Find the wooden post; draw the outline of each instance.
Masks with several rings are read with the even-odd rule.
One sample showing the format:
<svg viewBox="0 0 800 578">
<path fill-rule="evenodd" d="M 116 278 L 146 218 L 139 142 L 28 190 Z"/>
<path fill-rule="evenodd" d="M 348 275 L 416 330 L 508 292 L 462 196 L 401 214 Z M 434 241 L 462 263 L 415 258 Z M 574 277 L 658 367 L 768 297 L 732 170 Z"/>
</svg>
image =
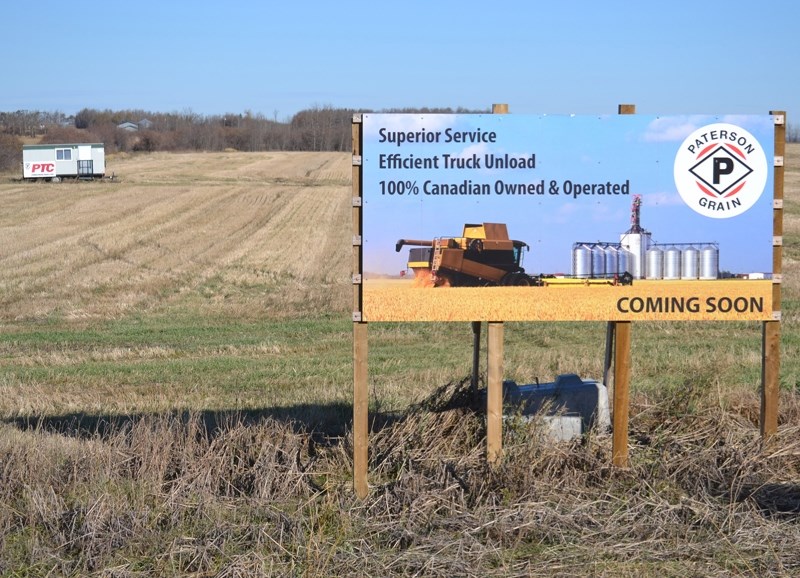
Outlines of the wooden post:
<svg viewBox="0 0 800 578">
<path fill-rule="evenodd" d="M 362 319 L 362 246 L 361 242 L 362 228 L 362 190 L 361 172 L 362 132 L 361 115 L 354 115 L 352 126 L 353 161 L 352 166 L 352 213 L 353 259 L 352 265 L 353 277 L 353 459 L 353 477 L 354 489 L 358 498 L 365 498 L 368 493 L 367 473 L 368 459 L 368 352 L 367 325 Z"/>
<path fill-rule="evenodd" d="M 615 467 L 628 467 L 628 430 L 629 408 L 629 393 L 631 358 L 631 321 L 615 322 L 615 361 L 613 397 L 613 425 L 612 448 L 612 462 Z"/>
<path fill-rule="evenodd" d="M 760 430 L 763 437 L 767 438 L 777 433 L 778 415 L 779 382 L 780 360 L 780 321 L 765 321 L 762 327 L 762 376 L 761 399 Z"/>
<path fill-rule="evenodd" d="M 497 464 L 502 456 L 502 395 L 504 327 L 502 322 L 488 322 L 488 339 L 487 348 L 488 354 L 487 371 L 488 375 L 487 394 L 487 460 L 493 464 Z"/>
<path fill-rule="evenodd" d="M 368 399 L 367 360 L 368 354 L 367 323 L 354 323 L 354 390 L 353 413 L 353 477 L 354 489 L 358 497 L 364 499 L 368 493 L 367 471 L 368 467 Z"/>
<path fill-rule="evenodd" d="M 487 391 L 487 461 L 492 464 L 497 464 L 502 456 L 502 434 L 503 398 L 502 383 L 503 379 L 504 327 L 502 322 L 488 322 L 487 349 L 487 372 L 488 376 Z M 492 114 L 507 114 L 509 108 L 507 104 L 492 104 Z"/>
<path fill-rule="evenodd" d="M 780 358 L 780 329 L 781 307 L 783 213 L 784 169 L 783 163 L 776 163 L 774 171 L 773 236 L 775 240 L 773 244 L 773 320 L 764 322 L 762 329 L 762 374 L 760 428 L 762 436 L 766 438 L 777 433 L 779 390 Z M 785 111 L 770 111 L 776 117 L 774 148 L 774 156 L 783 160 L 785 157 L 785 143 L 786 115 Z"/>
<path fill-rule="evenodd" d="M 612 462 L 615 467 L 628 467 L 628 443 L 629 397 L 631 358 L 631 322 L 613 322 L 608 325 L 607 338 L 613 345 L 614 366 L 613 377 L 613 411 Z M 618 109 L 618 114 L 635 114 L 635 104 L 619 104 Z"/>
</svg>

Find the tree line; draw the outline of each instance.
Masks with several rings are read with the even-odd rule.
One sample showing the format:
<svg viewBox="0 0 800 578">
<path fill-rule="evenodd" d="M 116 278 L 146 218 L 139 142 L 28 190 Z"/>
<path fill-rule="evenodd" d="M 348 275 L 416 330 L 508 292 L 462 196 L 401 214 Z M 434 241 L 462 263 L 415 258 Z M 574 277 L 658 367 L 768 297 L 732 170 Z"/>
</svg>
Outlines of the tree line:
<svg viewBox="0 0 800 578">
<path fill-rule="evenodd" d="M 59 112 L 24 111 L 0 112 L 0 170 L 14 169 L 21 161 L 22 138 L 28 141 L 35 139 L 41 144 L 86 142 L 103 143 L 107 153 L 124 152 L 187 151 L 217 151 L 232 150 L 249 152 L 278 150 L 285 151 L 350 151 L 352 146 L 351 127 L 353 114 L 374 111 L 337 108 L 326 106 L 302 110 L 284 122 L 249 111 L 216 115 L 201 115 L 191 111 L 163 113 L 132 109 L 116 111 L 84 108 L 72 117 Z M 432 114 L 437 113 L 485 113 L 489 110 L 475 110 L 456 108 L 416 108 L 384 110 L 379 112 Z M 125 123 L 136 125 L 136 131 L 120 127 Z"/>
<path fill-rule="evenodd" d="M 22 143 L 33 139 L 43 143 L 103 142 L 107 153 L 124 152 L 187 151 L 217 151 L 232 150 L 249 152 L 277 150 L 288 151 L 350 151 L 352 114 L 372 111 L 323 106 L 303 110 L 284 121 L 249 111 L 216 115 L 201 115 L 191 111 L 164 113 L 133 109 L 115 111 L 84 108 L 72 117 L 60 112 L 30 111 L 0 112 L 0 171 L 17 168 L 22 159 Z M 490 110 L 471 110 L 460 108 L 410 108 L 381 110 L 385 113 L 488 113 Z M 786 133 L 788 142 L 800 142 L 800 126 L 789 124 Z M 133 123 L 138 129 L 132 132 L 119 127 L 124 123 Z"/>
</svg>

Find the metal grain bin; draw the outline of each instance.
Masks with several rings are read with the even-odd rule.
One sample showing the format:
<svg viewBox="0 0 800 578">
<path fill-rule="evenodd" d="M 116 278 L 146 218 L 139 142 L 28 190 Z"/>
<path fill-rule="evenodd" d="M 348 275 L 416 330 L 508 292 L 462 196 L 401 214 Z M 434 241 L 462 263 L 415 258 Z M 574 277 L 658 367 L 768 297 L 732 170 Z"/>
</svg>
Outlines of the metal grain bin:
<svg viewBox="0 0 800 578">
<path fill-rule="evenodd" d="M 709 246 L 703 247 L 700 252 L 700 279 L 708 280 L 717 279 L 719 276 L 719 251 L 717 247 L 710 245 Z"/>
<path fill-rule="evenodd" d="M 627 272 L 632 274 L 631 263 L 631 259 L 632 257 L 629 251 L 620 247 L 617 254 L 618 260 L 618 264 L 617 273 L 621 274 Z"/>
<path fill-rule="evenodd" d="M 605 263 L 605 249 L 600 245 L 598 244 L 593 246 L 591 250 L 592 256 L 592 272 L 591 276 L 596 278 L 599 277 L 604 277 L 606 272 Z"/>
<path fill-rule="evenodd" d="M 577 277 L 586 278 L 590 277 L 592 273 L 592 253 L 591 248 L 584 244 L 585 245 L 577 245 L 573 247 L 572 270 L 572 275 Z"/>
<path fill-rule="evenodd" d="M 660 248 L 654 246 L 647 251 L 646 256 L 646 278 L 651 279 L 660 279 L 663 277 L 664 253 Z"/>
<path fill-rule="evenodd" d="M 605 269 L 606 275 L 610 277 L 619 272 L 619 252 L 617 248 L 611 245 L 610 245 L 605 248 Z"/>
<path fill-rule="evenodd" d="M 677 247 L 674 246 L 667 249 L 664 253 L 664 272 L 663 279 L 676 280 L 681 278 L 681 250 Z"/>
<path fill-rule="evenodd" d="M 681 275 L 682 279 L 697 279 L 699 275 L 699 251 L 695 248 L 689 245 L 682 253 L 682 264 Z"/>
</svg>

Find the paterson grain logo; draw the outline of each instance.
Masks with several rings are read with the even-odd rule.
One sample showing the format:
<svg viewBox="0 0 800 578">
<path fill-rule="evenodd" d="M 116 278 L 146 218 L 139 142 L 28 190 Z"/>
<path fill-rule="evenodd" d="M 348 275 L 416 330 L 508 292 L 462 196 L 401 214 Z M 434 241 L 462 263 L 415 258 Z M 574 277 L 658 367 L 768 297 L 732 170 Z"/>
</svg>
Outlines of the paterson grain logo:
<svg viewBox="0 0 800 578">
<path fill-rule="evenodd" d="M 725 123 L 716 123 L 699 128 L 684 140 L 675 158 L 674 169 L 674 178 L 678 191 L 686 204 L 699 214 L 713 218 L 730 218 L 743 213 L 753 206 L 764 191 L 768 175 L 766 156 L 759 142 L 746 130 L 736 125 Z"/>
</svg>

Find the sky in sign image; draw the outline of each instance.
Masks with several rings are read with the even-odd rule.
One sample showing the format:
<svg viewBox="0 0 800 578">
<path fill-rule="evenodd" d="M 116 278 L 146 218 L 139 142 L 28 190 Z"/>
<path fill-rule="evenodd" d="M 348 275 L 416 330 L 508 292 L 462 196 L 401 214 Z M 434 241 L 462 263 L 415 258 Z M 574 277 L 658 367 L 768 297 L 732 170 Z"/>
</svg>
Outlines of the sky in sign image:
<svg viewBox="0 0 800 578">
<path fill-rule="evenodd" d="M 572 249 L 574 242 L 620 242 L 620 235 L 630 230 L 633 195 L 641 195 L 641 226 L 652 234 L 652 242 L 666 245 L 719 243 L 719 269 L 737 273 L 772 272 L 772 226 L 774 121 L 770 115 L 719 116 L 577 115 L 422 115 L 364 114 L 363 119 L 363 233 L 365 273 L 397 274 L 407 266 L 408 248 L 395 253 L 395 243 L 401 238 L 422 240 L 461 236 L 464 223 L 506 222 L 510 236 L 531 246 L 523 263 L 528 274 L 570 273 Z"/>
</svg>

